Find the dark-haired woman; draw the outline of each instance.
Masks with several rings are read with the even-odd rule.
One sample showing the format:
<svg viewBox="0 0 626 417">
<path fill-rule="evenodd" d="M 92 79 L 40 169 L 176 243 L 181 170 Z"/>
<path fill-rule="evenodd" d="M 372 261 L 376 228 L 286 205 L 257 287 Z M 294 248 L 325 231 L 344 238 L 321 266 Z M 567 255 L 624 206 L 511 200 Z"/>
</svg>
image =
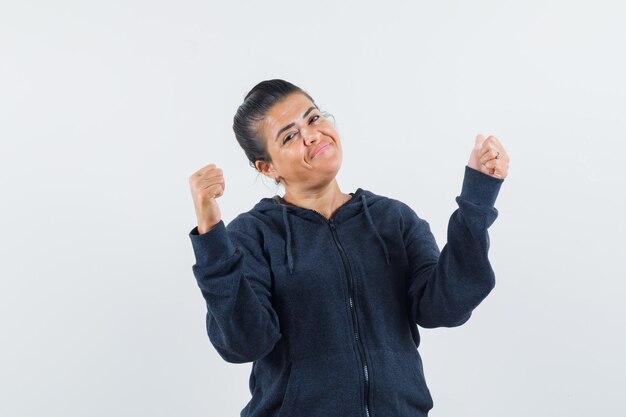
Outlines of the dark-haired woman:
<svg viewBox="0 0 626 417">
<path fill-rule="evenodd" d="M 495 276 L 487 256 L 490 243 L 487 230 L 499 214 L 493 204 L 509 168 L 509 158 L 502 144 L 493 136 L 478 136 L 464 172 L 461 193 L 456 198 L 458 207 L 450 217 L 446 244 L 440 252 L 427 222 L 404 203 L 360 188 L 350 193 L 342 192 L 335 178 L 342 162 L 342 146 L 336 128 L 305 91 L 283 80 L 262 81 L 250 91 L 235 115 L 233 129 L 252 166 L 263 174 L 284 185 L 285 195 L 264 199 L 225 226 L 216 199 L 224 195 L 225 183 L 222 170 L 211 163 L 189 177 L 198 225 L 189 232 L 196 259 L 192 269 L 207 306 L 206 324 L 209 339 L 223 360 L 234 363 L 253 362 L 249 383 L 252 398 L 241 412 L 241 417 L 388 417 L 424 417 L 434 405 L 418 351 L 420 340 L 418 328 L 451 327 L 462 325 L 495 285 Z"/>
</svg>

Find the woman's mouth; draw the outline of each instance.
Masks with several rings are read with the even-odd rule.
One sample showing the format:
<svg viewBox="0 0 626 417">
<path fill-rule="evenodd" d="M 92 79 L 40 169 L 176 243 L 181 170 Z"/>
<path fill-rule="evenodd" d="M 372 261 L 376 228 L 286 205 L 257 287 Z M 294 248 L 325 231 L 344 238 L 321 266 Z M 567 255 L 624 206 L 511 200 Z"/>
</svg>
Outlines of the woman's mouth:
<svg viewBox="0 0 626 417">
<path fill-rule="evenodd" d="M 312 156 L 311 154 L 311 159 L 313 159 L 318 155 L 326 150 L 326 149 L 331 145 L 327 143 L 322 145 L 321 145 L 313 151 Z"/>
</svg>

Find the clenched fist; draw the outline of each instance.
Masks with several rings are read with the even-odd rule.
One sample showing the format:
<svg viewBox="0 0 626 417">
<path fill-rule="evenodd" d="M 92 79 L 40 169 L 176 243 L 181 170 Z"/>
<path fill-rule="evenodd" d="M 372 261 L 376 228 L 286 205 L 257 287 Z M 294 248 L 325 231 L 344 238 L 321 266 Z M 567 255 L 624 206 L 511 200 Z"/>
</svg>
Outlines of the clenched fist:
<svg viewBox="0 0 626 417">
<path fill-rule="evenodd" d="M 495 136 L 489 136 L 485 139 L 480 133 L 476 138 L 474 147 L 471 153 L 468 165 L 469 167 L 499 179 L 504 179 L 508 174 L 509 164 L 510 160 L 508 155 L 501 143 L 497 140 Z"/>
<path fill-rule="evenodd" d="M 209 164 L 196 172 L 189 178 L 189 182 L 194 203 L 198 225 L 198 233 L 202 234 L 207 232 L 221 220 L 221 212 L 216 199 L 224 195 L 225 183 L 223 175 L 223 171 L 214 164 Z"/>
</svg>

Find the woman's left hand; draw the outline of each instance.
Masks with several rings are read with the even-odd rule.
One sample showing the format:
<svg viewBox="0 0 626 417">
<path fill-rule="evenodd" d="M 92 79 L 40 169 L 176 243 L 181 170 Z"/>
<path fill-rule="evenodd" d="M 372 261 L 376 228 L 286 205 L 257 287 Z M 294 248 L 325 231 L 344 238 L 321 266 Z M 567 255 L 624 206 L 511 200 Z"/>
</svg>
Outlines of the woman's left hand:
<svg viewBox="0 0 626 417">
<path fill-rule="evenodd" d="M 506 151 L 502 145 L 495 136 L 490 135 L 485 139 L 483 135 L 478 134 L 476 138 L 474 147 L 471 153 L 468 164 L 469 167 L 496 178 L 503 179 L 508 175 L 509 164 L 510 160 Z"/>
</svg>

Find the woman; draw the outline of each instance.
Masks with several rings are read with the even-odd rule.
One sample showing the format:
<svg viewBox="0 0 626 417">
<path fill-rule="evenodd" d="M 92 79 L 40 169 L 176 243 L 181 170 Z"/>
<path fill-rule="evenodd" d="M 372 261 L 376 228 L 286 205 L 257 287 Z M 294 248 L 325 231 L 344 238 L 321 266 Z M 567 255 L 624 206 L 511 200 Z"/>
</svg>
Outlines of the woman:
<svg viewBox="0 0 626 417">
<path fill-rule="evenodd" d="M 335 178 L 342 162 L 342 147 L 336 128 L 305 91 L 283 80 L 262 81 L 250 91 L 236 113 L 233 126 L 237 140 L 255 169 L 285 186 L 284 197 L 265 198 L 225 226 L 216 199 L 223 195 L 225 184 L 222 170 L 212 163 L 191 175 L 190 182 L 198 223 L 189 233 L 197 262 L 192 269 L 207 305 L 206 323 L 209 339 L 223 360 L 234 363 L 253 362 L 249 385 L 252 397 L 240 416 L 347 417 L 426 416 L 433 404 L 417 348 L 421 342 L 416 324 L 426 328 L 459 326 L 468 320 L 473 310 L 495 286 L 495 276 L 488 259 L 489 239 L 487 229 L 499 214 L 493 205 L 508 170 L 509 157 L 497 138 L 478 136 L 465 171 L 461 194 L 456 199 L 459 206 L 450 217 L 447 244 L 440 252 L 427 222 L 419 217 L 408 205 L 360 188 L 349 194 L 342 192 Z"/>
</svg>

